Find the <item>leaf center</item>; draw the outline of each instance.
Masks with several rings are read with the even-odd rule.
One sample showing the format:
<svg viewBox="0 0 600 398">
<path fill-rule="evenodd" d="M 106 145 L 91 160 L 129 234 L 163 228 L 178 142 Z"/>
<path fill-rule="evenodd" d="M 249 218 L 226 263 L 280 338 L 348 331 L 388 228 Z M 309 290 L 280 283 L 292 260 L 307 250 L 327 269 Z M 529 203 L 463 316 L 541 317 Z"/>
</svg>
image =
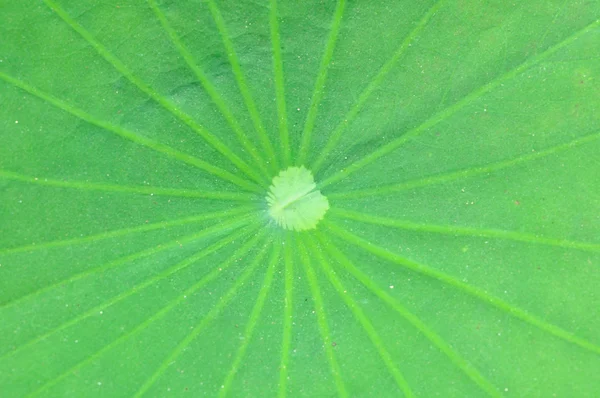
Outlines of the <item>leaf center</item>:
<svg viewBox="0 0 600 398">
<path fill-rule="evenodd" d="M 282 228 L 299 231 L 316 228 L 318 222 L 322 219 L 329 208 L 329 203 L 327 199 L 316 187 L 312 173 L 303 166 L 299 167 L 291 167 L 280 172 L 279 175 L 274 177 L 268 193 L 266 199 L 269 205 L 269 213 L 273 220 Z"/>
</svg>

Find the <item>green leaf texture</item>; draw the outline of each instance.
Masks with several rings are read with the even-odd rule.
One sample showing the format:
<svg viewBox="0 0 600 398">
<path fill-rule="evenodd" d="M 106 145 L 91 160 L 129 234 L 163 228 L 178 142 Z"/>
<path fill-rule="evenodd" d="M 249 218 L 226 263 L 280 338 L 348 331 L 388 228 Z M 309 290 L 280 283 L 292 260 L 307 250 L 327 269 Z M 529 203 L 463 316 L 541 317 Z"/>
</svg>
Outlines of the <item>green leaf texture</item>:
<svg viewBox="0 0 600 398">
<path fill-rule="evenodd" d="M 0 1 L 0 395 L 4 397 L 335 397 L 596 397 L 600 387 L 600 2 L 596 0 L 536 0 L 517 2 L 494 0 L 149 0 L 79 1 L 57 0 Z M 330 207 L 315 228 L 300 232 L 285 230 L 270 219 L 266 197 L 274 177 L 287 168 L 303 166 L 310 171 Z"/>
</svg>

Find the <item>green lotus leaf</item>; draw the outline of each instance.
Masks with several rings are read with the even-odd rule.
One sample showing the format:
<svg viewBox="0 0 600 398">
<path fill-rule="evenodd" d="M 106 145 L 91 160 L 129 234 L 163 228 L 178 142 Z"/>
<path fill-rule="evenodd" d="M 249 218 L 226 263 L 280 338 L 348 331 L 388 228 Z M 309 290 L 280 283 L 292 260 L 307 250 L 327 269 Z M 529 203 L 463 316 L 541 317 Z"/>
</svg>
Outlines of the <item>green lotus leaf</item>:
<svg viewBox="0 0 600 398">
<path fill-rule="evenodd" d="M 600 390 L 600 151 L 600 1 L 387 0 L 373 1 L 196 0 L 96 1 L 0 1 L 0 397 L 177 397 L 181 396 L 282 397 L 597 397 Z"/>
</svg>

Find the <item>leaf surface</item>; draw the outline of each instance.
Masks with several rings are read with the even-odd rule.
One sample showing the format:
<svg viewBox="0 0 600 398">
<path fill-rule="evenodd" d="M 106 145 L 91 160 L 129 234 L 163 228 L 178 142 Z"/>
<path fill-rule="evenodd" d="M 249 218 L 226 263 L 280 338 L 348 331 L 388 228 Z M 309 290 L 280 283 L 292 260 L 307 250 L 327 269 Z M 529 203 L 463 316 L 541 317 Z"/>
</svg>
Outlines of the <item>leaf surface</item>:
<svg viewBox="0 0 600 398">
<path fill-rule="evenodd" d="M 0 4 L 0 392 L 9 397 L 180 396 L 445 396 L 588 397 L 600 390 L 600 271 L 600 62 L 599 1 L 345 1 L 179 1 L 161 0 L 108 2 L 47 0 Z M 303 166 L 315 177 L 316 186 L 330 206 L 316 227 L 302 232 L 286 231 L 270 218 L 267 195 L 274 177 L 287 168 Z"/>
</svg>

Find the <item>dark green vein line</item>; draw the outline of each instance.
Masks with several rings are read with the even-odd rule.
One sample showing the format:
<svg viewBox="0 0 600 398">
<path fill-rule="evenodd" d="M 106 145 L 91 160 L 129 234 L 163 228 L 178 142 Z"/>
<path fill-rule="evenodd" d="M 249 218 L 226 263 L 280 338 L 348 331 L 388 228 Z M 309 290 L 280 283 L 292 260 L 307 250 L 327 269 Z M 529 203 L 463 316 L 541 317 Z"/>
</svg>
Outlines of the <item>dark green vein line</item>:
<svg viewBox="0 0 600 398">
<path fill-rule="evenodd" d="M 440 100 L 437 106 L 437 109 L 441 109 L 443 110 L 447 105 L 446 104 L 447 98 L 449 94 L 454 87 L 451 82 L 457 81 L 456 80 L 456 78 L 461 68 L 459 63 L 455 63 L 457 64 L 453 67 L 453 70 L 446 84 L 447 84 L 440 98 Z"/>
<path fill-rule="evenodd" d="M 148 138 L 144 136 L 98 119 L 87 113 L 48 94 L 43 92 L 12 77 L 0 72 L 0 78 L 9 83 L 37 97 L 62 110 L 73 115 L 86 122 L 106 130 L 134 143 L 161 153 L 167 156 L 198 168 L 208 173 L 232 183 L 244 189 L 254 192 L 262 192 L 263 188 L 238 177 L 229 172 L 190 155 L 179 151 L 171 147 Z"/>
<path fill-rule="evenodd" d="M 102 57 L 127 79 L 145 93 L 153 100 L 179 119 L 205 140 L 210 145 L 249 177 L 260 183 L 262 178 L 248 165 L 215 136 L 210 133 L 190 116 L 179 109 L 171 102 L 152 88 L 139 78 L 131 71 L 116 57 L 111 53 L 86 30 L 73 19 L 61 8 L 52 0 L 43 0 L 46 5 L 52 10 L 69 26 L 94 48 L 97 52 Z"/>
<path fill-rule="evenodd" d="M 429 232 L 447 235 L 456 236 L 460 235 L 465 236 L 496 238 L 554 246 L 564 248 L 570 248 L 587 251 L 600 252 L 600 244 L 588 243 L 540 237 L 536 235 L 524 232 L 487 229 L 482 229 L 467 227 L 424 224 L 378 216 L 336 208 L 331 208 L 330 212 L 342 218 L 368 223 L 381 226 L 386 226 L 415 231 Z"/>
<path fill-rule="evenodd" d="M 324 303 L 321 294 L 316 274 L 312 268 L 311 261 L 305 249 L 306 245 L 304 237 L 300 237 L 295 241 L 296 247 L 296 251 L 298 251 L 310 286 L 317 315 L 317 321 L 324 345 L 326 356 L 330 365 L 332 374 L 333 375 L 339 396 L 344 397 L 348 397 L 348 393 L 343 379 L 341 374 L 341 370 L 337 361 L 333 350 L 332 341 L 326 315 Z"/>
<path fill-rule="evenodd" d="M 312 97 L 301 138 L 301 142 L 297 161 L 297 165 L 302 165 L 307 161 L 307 157 L 310 146 L 318 109 L 324 93 L 325 89 L 327 74 L 331 63 L 344 12 L 346 0 L 338 0 L 335 12 L 334 13 L 332 25 L 317 77 Z"/>
<path fill-rule="evenodd" d="M 506 160 L 482 166 L 477 166 L 465 169 L 447 173 L 430 176 L 405 182 L 377 187 L 337 193 L 333 192 L 328 194 L 328 198 L 343 199 L 352 199 L 377 195 L 383 195 L 405 190 L 433 185 L 495 172 L 499 170 L 539 159 L 544 157 L 562 152 L 600 139 L 600 132 L 596 132 L 568 142 L 526 155 L 519 156 L 513 159 Z"/>
<path fill-rule="evenodd" d="M 285 284 L 284 310 L 283 319 L 282 354 L 281 353 L 279 387 L 278 398 L 285 398 L 287 393 L 287 387 L 289 360 L 289 355 L 291 347 L 293 308 L 293 277 L 294 267 L 291 249 L 292 240 L 291 233 L 287 232 L 285 236 L 283 244 L 284 244 Z"/>
<path fill-rule="evenodd" d="M 267 297 L 271 287 L 277 264 L 279 262 L 281 249 L 281 242 L 277 241 L 272 245 L 271 257 L 268 270 L 261 287 L 259 295 L 253 308 L 247 325 L 244 332 L 244 339 L 242 344 L 238 350 L 235 358 L 219 392 L 219 396 L 224 397 L 228 394 L 234 379 L 241 365 L 251 340 L 265 303 Z"/>
<path fill-rule="evenodd" d="M 444 273 L 422 264 L 409 260 L 359 237 L 349 232 L 330 222 L 322 221 L 332 233 L 341 238 L 381 258 L 418 273 L 440 281 L 474 297 L 502 311 L 560 339 L 578 346 L 589 351 L 600 354 L 600 347 L 573 334 L 547 322 L 521 309 L 490 294 L 483 290 L 462 282 Z"/>
<path fill-rule="evenodd" d="M 462 99 L 452 105 L 437 113 L 417 127 L 410 130 L 404 134 L 379 148 L 326 179 L 320 185 L 320 189 L 340 180 L 359 170 L 369 164 L 389 154 L 397 149 L 426 130 L 445 120 L 456 113 L 467 105 L 498 87 L 507 81 L 517 76 L 541 62 L 566 46 L 572 43 L 583 35 L 600 26 L 600 19 L 575 33 L 549 48 L 542 53 L 533 57 L 506 73 L 473 91 Z"/>
<path fill-rule="evenodd" d="M 409 397 L 413 397 L 414 395 L 408 383 L 400 370 L 396 367 L 394 359 L 385 347 L 383 341 L 370 321 L 359 306 L 351 297 L 347 290 L 340 281 L 332 270 L 331 266 L 316 247 L 312 239 L 307 239 L 312 252 L 318 259 L 330 282 L 361 325 L 390 373 L 405 396 Z"/>
<path fill-rule="evenodd" d="M 177 357 L 182 354 L 186 347 L 196 339 L 212 321 L 214 321 L 221 312 L 236 295 L 238 291 L 258 269 L 262 264 L 262 260 L 268 248 L 273 243 L 265 244 L 252 262 L 237 279 L 234 285 L 219 301 L 211 310 L 193 329 L 177 346 L 158 368 L 146 381 L 134 395 L 134 397 L 140 397 L 144 395 L 164 373 L 170 365 L 176 362 Z M 252 246 L 245 245 L 248 248 L 255 247 L 257 241 L 255 239 Z M 261 237 L 265 234 L 260 234 Z"/>
<path fill-rule="evenodd" d="M 260 155 L 257 149 L 252 143 L 247 135 L 227 105 L 214 86 L 207 77 L 204 71 L 196 62 L 194 57 L 182 42 L 177 34 L 168 21 L 166 17 L 154 0 L 148 0 L 149 5 L 156 15 L 166 33 L 189 67 L 195 74 L 198 79 L 236 135 L 239 141 L 254 159 L 256 166 L 258 166 L 265 177 L 269 177 L 269 173 L 266 168 L 265 161 Z"/>
<path fill-rule="evenodd" d="M 200 222 L 216 218 L 245 214 L 249 214 L 254 210 L 253 207 L 248 206 L 217 212 L 212 212 L 195 216 L 168 221 L 164 221 L 140 226 L 114 230 L 97 234 L 76 238 L 46 242 L 4 249 L 0 250 L 0 255 L 10 254 L 45 249 L 69 246 L 77 244 L 88 243 L 93 243 L 101 240 L 124 236 L 135 233 L 167 228 L 173 226 L 178 226 L 190 223 Z"/>
<path fill-rule="evenodd" d="M 449 344 L 432 330 L 417 316 L 413 314 L 408 310 L 394 298 L 384 291 L 365 274 L 361 271 L 328 239 L 322 233 L 317 232 L 318 239 L 322 245 L 329 253 L 335 261 L 341 265 L 369 290 L 376 295 L 393 309 L 401 316 L 409 322 L 418 330 L 454 363 L 465 374 L 491 396 L 499 397 L 500 395 L 497 390 L 478 370 L 451 348 Z"/>
<path fill-rule="evenodd" d="M 200 251 L 195 255 L 164 271 L 151 279 L 141 283 L 115 297 L 109 301 L 101 304 L 70 320 L 44 333 L 0 356 L 0 360 L 13 356 L 19 352 L 38 343 L 46 339 L 50 336 L 63 330 L 107 308 L 122 300 L 184 268 L 196 261 L 233 241 L 230 237 L 226 237 L 214 244 Z M 79 274 L 74 278 L 58 283 L 62 285 L 75 281 L 91 274 L 91 273 Z M 238 237 L 252 229 L 248 227 L 231 236 Z M 122 265 L 126 261 L 119 261 L 107 264 L 112 268 L 118 265 Z M 93 269 L 94 273 L 110 268 L 105 266 L 100 269 Z M 139 254 L 144 254 L 149 255 L 145 251 L 137 254 L 135 259 L 143 257 Z M 133 258 L 125 258 L 130 261 Z M 168 246 L 172 247 L 172 244 L 167 244 Z M 51 286 L 55 288 L 58 284 Z"/>
<path fill-rule="evenodd" d="M 264 126 L 249 88 L 244 77 L 238 58 L 228 33 L 225 22 L 218 8 L 213 0 L 206 0 L 214 21 L 219 32 L 227 53 L 228 58 L 237 83 L 260 140 L 264 150 L 266 151 L 267 159 L 272 160 L 267 162 L 270 166 L 272 171 L 276 172 L 279 168 L 278 160 L 275 153 Z"/>
<path fill-rule="evenodd" d="M 537 43 L 542 44 L 546 38 L 552 27 L 555 27 L 557 22 L 559 18 L 564 12 L 567 5 L 570 4 L 570 0 L 564 0 L 557 13 L 555 14 L 553 19 L 551 23 L 545 25 L 545 29 L 543 34 L 537 39 Z"/>
<path fill-rule="evenodd" d="M 419 35 L 446 0 L 439 0 L 427 11 L 412 31 L 406 36 L 390 59 L 384 64 L 377 74 L 369 83 L 359 96 L 357 101 L 331 134 L 325 146 L 316 161 L 311 167 L 312 173 L 317 173 L 331 152 L 338 143 L 347 127 L 353 122 L 368 99 L 371 95 L 380 85 L 409 47 L 414 39 Z"/>
<path fill-rule="evenodd" d="M 277 0 L 271 0 L 270 5 L 270 27 L 272 46 L 274 75 L 276 90 L 276 98 L 279 122 L 280 144 L 280 148 L 282 152 L 282 162 L 284 169 L 290 165 L 292 157 L 289 136 L 285 96 L 283 64 L 281 50 L 277 4 Z"/>
<path fill-rule="evenodd" d="M 46 292 L 90 276 L 116 267 L 142 258 L 151 256 L 161 252 L 178 246 L 182 247 L 199 239 L 218 235 L 219 234 L 242 226 L 248 223 L 251 217 L 245 215 L 240 217 L 236 217 L 231 220 L 219 224 L 213 227 L 207 228 L 198 233 L 188 235 L 133 254 L 122 257 L 100 266 L 88 269 L 64 279 L 25 294 L 19 297 L 11 299 L 0 304 L 0 309 L 18 304 L 23 301 L 31 299 L 40 295 Z M 123 234 L 115 234 L 115 236 L 123 236 Z M 160 227 L 160 223 L 158 223 L 157 227 Z M 114 232 L 120 232 L 125 230 L 123 230 Z"/>
<path fill-rule="evenodd" d="M 56 377 L 50 380 L 34 391 L 26 396 L 31 398 L 37 396 L 49 388 L 55 385 L 67 377 L 73 375 L 79 370 L 85 366 L 92 363 L 104 354 L 128 339 L 141 332 L 151 324 L 161 318 L 178 305 L 187 300 L 186 297 L 190 296 L 222 274 L 222 270 L 227 268 L 234 263 L 236 258 L 247 253 L 250 249 L 252 244 L 256 244 L 259 238 L 263 236 L 263 233 L 258 233 L 255 237 L 249 240 L 249 242 L 239 249 L 224 263 L 205 276 L 191 287 L 186 290 L 155 314 L 141 323 L 133 329 L 125 333 L 102 348 L 70 368 Z M 219 242 L 203 250 L 213 252 L 233 241 L 228 238 L 224 238 Z M 241 231 L 235 235 L 236 239 L 247 234 L 248 231 Z M 191 264 L 180 263 L 177 266 L 186 267 Z M 110 301 L 110 305 L 115 303 L 114 299 Z"/>
<path fill-rule="evenodd" d="M 130 193 L 154 196 L 160 196 L 207 199 L 227 200 L 234 201 L 247 202 L 259 199 L 257 195 L 251 193 L 241 192 L 224 192 L 204 191 L 185 189 L 177 189 L 146 186 L 128 186 L 113 184 L 93 183 L 81 181 L 64 181 L 39 177 L 34 177 L 8 171 L 0 170 L 0 178 L 48 186 L 84 190 L 126 193 Z"/>
</svg>

